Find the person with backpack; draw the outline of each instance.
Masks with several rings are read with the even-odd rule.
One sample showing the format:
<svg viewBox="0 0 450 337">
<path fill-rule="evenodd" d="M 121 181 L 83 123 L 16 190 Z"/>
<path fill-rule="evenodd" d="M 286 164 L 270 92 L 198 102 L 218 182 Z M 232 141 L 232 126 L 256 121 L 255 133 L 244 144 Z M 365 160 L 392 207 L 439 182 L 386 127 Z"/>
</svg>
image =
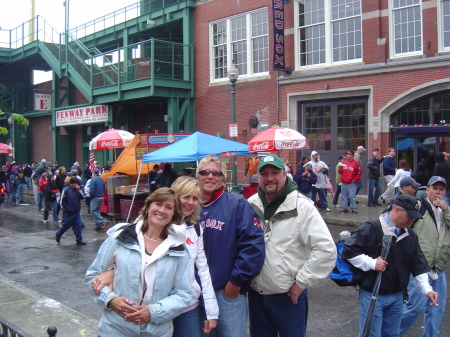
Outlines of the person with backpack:
<svg viewBox="0 0 450 337">
<path fill-rule="evenodd" d="M 448 264 L 450 256 L 450 210 L 445 201 L 445 197 L 447 185 L 445 178 L 438 176 L 432 176 L 428 182 L 427 187 L 427 196 L 420 199 L 421 205 L 420 212 L 423 217 L 413 224 L 412 230 L 418 237 L 418 241 L 422 250 L 429 267 L 431 269 L 426 276 L 431 285 L 439 294 L 438 306 L 430 306 L 430 300 L 422 296 L 418 290 L 417 280 L 413 278 L 409 279 L 408 289 L 409 301 L 404 305 L 401 323 L 400 334 L 405 333 L 413 324 L 422 312 L 424 313 L 423 336 L 428 337 L 437 336 L 444 313 L 446 304 L 447 292 L 446 277 L 445 270 Z"/>
<path fill-rule="evenodd" d="M 380 216 L 378 220 L 367 222 L 358 228 L 351 237 L 346 240 L 342 254 L 342 258 L 348 260 L 353 266 L 367 272 L 360 284 L 359 295 L 359 328 L 362 333 L 366 319 L 373 320 L 369 336 L 399 336 L 403 305 L 403 292 L 407 288 L 410 274 L 417 280 L 419 292 L 429 298 L 431 306 L 437 306 L 438 293 L 433 290 L 428 281 L 428 274 L 429 268 L 418 242 L 417 235 L 408 227 L 417 219 L 422 217 L 419 211 L 419 204 L 414 197 L 407 195 L 401 195 L 395 199 L 391 212 Z M 378 273 L 382 273 L 375 309 L 375 316 L 371 317 L 367 315 Z M 391 246 L 385 259 L 381 258 L 383 236 L 391 236 Z"/>
</svg>

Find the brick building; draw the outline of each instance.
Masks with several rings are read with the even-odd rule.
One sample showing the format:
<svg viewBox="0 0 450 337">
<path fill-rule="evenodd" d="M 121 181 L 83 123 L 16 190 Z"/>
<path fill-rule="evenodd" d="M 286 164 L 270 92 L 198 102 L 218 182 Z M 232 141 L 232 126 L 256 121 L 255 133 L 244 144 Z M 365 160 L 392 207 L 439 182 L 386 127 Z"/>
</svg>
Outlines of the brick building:
<svg viewBox="0 0 450 337">
<path fill-rule="evenodd" d="M 238 141 L 247 142 L 251 137 L 249 118 L 256 115 L 260 126 L 280 125 L 297 129 L 309 138 L 311 149 L 297 153 L 293 151 L 281 151 L 280 156 L 290 158 L 294 164 L 301 155 L 310 155 L 311 150 L 318 150 L 323 160 L 330 164 L 332 178 L 338 155 L 361 144 L 368 150 L 363 157 L 362 166 L 366 172 L 367 158 L 376 147 L 385 155 L 389 146 L 397 148 L 397 159 L 407 159 L 413 169 L 421 161 L 425 163 L 430 173 L 434 165 L 434 154 L 438 151 L 450 151 L 450 67 L 450 1 L 347 0 L 343 1 L 319 0 L 288 1 L 270 0 L 241 1 L 237 0 L 196 0 L 195 24 L 196 129 L 211 134 L 222 133 L 227 135 L 231 116 L 230 82 L 227 77 L 227 68 L 231 62 L 235 62 L 240 72 L 236 90 Z M 274 22 L 284 24 L 284 70 L 273 70 L 275 37 Z M 240 169 L 243 164 L 242 157 L 238 162 Z"/>
</svg>

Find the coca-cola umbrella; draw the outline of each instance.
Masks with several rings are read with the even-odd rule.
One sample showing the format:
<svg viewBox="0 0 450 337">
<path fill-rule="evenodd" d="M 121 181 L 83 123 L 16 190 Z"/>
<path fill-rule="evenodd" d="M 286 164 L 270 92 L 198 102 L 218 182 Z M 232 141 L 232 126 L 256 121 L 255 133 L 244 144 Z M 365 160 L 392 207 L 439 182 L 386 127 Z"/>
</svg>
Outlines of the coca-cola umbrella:
<svg viewBox="0 0 450 337">
<path fill-rule="evenodd" d="M 307 138 L 297 131 L 289 128 L 281 127 L 275 127 L 264 131 L 260 133 L 250 140 L 248 144 L 249 146 L 249 152 L 267 152 L 285 150 L 298 150 L 309 149 L 309 146 Z"/>
<path fill-rule="evenodd" d="M 0 154 L 7 154 L 11 153 L 11 149 L 7 144 L 1 143 L 0 144 Z"/>
<path fill-rule="evenodd" d="M 89 150 L 102 150 L 122 148 L 126 147 L 134 137 L 134 134 L 123 130 L 109 129 L 106 131 L 101 133 L 92 139 L 89 144 Z"/>
</svg>

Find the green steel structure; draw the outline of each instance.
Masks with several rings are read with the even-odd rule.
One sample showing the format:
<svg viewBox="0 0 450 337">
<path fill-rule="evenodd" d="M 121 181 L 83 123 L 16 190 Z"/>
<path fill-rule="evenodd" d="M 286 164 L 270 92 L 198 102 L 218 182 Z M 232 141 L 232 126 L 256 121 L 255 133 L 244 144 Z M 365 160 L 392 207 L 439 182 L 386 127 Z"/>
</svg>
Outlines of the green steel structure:
<svg viewBox="0 0 450 337">
<path fill-rule="evenodd" d="M 55 111 L 99 104 L 109 105 L 109 120 L 100 125 L 82 125 L 83 160 L 87 160 L 87 143 L 96 134 L 108 128 L 123 128 L 132 132 L 145 123 L 147 129 L 140 131 L 152 133 L 156 128 L 161 132 L 173 133 L 181 131 L 194 132 L 194 93 L 193 74 L 194 16 L 195 0 L 143 0 L 60 34 L 42 17 L 38 16 L 11 30 L 0 30 L 0 109 L 8 113 L 21 113 L 33 123 L 34 117 L 53 115 L 52 130 L 54 159 L 63 162 L 69 162 L 74 159 L 74 142 L 80 129 L 72 125 L 61 130 L 55 123 Z M 15 161 L 22 162 L 32 159 L 31 147 L 31 129 L 7 123 L 8 114 L 0 117 L 0 125 L 10 128 L 10 134 L 0 141 L 9 141 L 9 137 L 15 148 Z M 40 91 L 33 86 L 33 70 L 52 71 L 53 77 L 50 91 L 52 95 L 52 108 L 47 111 L 36 111 L 33 102 L 33 94 Z M 74 97 L 75 87 L 84 97 L 82 105 Z"/>
</svg>

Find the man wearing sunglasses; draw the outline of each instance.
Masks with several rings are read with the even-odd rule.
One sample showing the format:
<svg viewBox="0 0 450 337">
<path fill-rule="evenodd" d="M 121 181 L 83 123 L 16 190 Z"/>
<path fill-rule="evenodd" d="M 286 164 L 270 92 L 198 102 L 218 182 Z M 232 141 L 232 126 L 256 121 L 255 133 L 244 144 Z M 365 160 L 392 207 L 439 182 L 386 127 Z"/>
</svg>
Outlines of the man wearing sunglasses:
<svg viewBox="0 0 450 337">
<path fill-rule="evenodd" d="M 273 336 L 288 337 L 298 337 L 306 335 L 306 330 L 308 310 L 308 301 L 307 288 L 316 283 L 321 279 L 326 278 L 334 266 L 336 258 L 336 247 L 331 235 L 323 219 L 310 199 L 298 193 L 296 184 L 287 176 L 283 161 L 277 155 L 268 155 L 261 159 L 258 169 L 258 193 L 249 198 L 250 203 L 258 215 L 264 231 L 265 249 L 265 260 L 261 273 L 252 280 L 249 296 L 250 333 L 252 337 L 269 337 Z"/>
<path fill-rule="evenodd" d="M 203 229 L 204 250 L 207 258 L 212 281 L 219 307 L 219 316 L 216 328 L 209 335 L 202 332 L 203 336 L 238 337 L 246 337 L 247 303 L 246 294 L 252 278 L 259 274 L 264 261 L 264 242 L 263 235 L 257 215 L 244 197 L 225 191 L 225 184 L 227 173 L 226 165 L 217 157 L 211 155 L 202 159 L 199 163 L 197 171 L 197 176 L 202 189 L 202 209 L 199 222 Z"/>
</svg>

